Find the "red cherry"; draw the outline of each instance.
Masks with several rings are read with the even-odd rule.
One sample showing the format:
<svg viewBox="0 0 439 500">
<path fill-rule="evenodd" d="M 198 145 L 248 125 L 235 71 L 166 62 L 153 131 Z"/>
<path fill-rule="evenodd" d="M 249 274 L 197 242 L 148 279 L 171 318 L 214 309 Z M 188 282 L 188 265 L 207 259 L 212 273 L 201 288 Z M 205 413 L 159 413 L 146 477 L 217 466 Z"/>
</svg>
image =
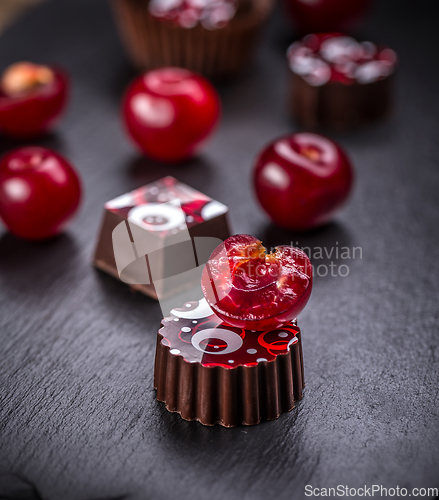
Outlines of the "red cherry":
<svg viewBox="0 0 439 500">
<path fill-rule="evenodd" d="M 219 98 L 215 89 L 206 79 L 199 75 L 180 68 L 162 68 L 145 73 L 136 79 L 129 87 L 124 97 L 123 104 L 123 118 L 127 129 L 132 139 L 146 155 L 160 161 L 178 161 L 191 157 L 212 131 L 219 118 L 220 106 Z"/>
<path fill-rule="evenodd" d="M 336 31 L 348 29 L 360 21 L 367 13 L 372 3 L 372 0 L 315 0 L 311 1 L 303 0 L 286 0 L 288 9 L 293 20 L 298 29 L 303 33 Z"/>
<path fill-rule="evenodd" d="M 0 131 L 12 137 L 32 137 L 40 135 L 49 130 L 60 116 L 65 107 L 67 101 L 69 84 L 67 76 L 60 70 L 47 66 L 42 66 L 29 63 L 18 63 L 9 67 L 3 74 L 0 81 Z"/>
<path fill-rule="evenodd" d="M 39 240 L 49 238 L 59 233 L 78 208 L 81 196 L 81 187 L 77 173 L 65 159 L 54 151 L 40 147 L 29 146 L 13 150 L 4 156 L 0 161 L 0 217 L 11 232 L 17 236 L 30 240 Z"/>
<path fill-rule="evenodd" d="M 320 135 L 311 133 L 298 133 L 275 140 L 259 154 L 254 167 L 254 186 L 259 201 L 274 223 L 290 230 L 306 230 L 328 222 L 336 211 L 347 199 L 353 183 L 353 170 L 349 159 L 340 147 L 332 141 Z"/>
<path fill-rule="evenodd" d="M 225 322 L 236 327 L 259 331 L 271 328 L 279 328 L 295 318 L 303 310 L 309 299 L 312 287 L 312 268 L 309 258 L 302 250 L 289 246 L 279 246 L 273 252 L 268 254 L 260 241 L 253 236 L 245 235 L 236 235 L 228 238 L 214 250 L 203 271 L 201 283 L 204 296 L 215 313 Z"/>
</svg>

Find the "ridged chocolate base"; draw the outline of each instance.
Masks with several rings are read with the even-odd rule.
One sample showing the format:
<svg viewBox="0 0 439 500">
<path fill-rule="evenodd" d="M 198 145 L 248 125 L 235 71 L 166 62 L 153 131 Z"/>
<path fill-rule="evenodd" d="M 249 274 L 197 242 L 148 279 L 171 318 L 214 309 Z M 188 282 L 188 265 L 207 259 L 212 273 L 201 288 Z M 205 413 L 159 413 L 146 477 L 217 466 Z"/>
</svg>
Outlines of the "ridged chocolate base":
<svg viewBox="0 0 439 500">
<path fill-rule="evenodd" d="M 277 419 L 281 413 L 289 411 L 294 407 L 294 402 L 301 399 L 304 386 L 303 359 L 300 332 L 296 334 L 298 341 L 290 346 L 290 350 L 284 354 L 278 354 L 273 361 L 260 362 L 253 366 L 238 366 L 234 368 L 225 368 L 221 366 L 204 366 L 199 363 L 189 363 L 180 355 L 171 354 L 171 348 L 162 343 L 163 336 L 158 332 L 155 362 L 154 386 L 157 391 L 157 399 L 165 403 L 167 409 L 172 412 L 178 412 L 184 420 L 196 420 L 205 425 L 219 424 L 226 427 L 232 427 L 240 425 L 254 425 L 266 420 Z"/>
<path fill-rule="evenodd" d="M 274 0 L 252 0 L 249 12 L 236 16 L 223 28 L 208 30 L 199 25 L 192 28 L 182 28 L 170 22 L 155 18 L 149 13 L 147 0 L 113 0 L 115 16 L 120 28 L 121 35 L 133 63 L 141 70 L 165 66 L 179 66 L 200 73 L 210 78 L 227 76 L 239 71 L 250 57 L 261 27 L 271 11 Z"/>
<path fill-rule="evenodd" d="M 292 115 L 302 126 L 312 129 L 321 127 L 339 130 L 360 126 L 367 123 L 383 119 L 389 116 L 393 108 L 394 84 L 394 78 L 393 74 L 381 80 L 366 84 L 354 83 L 348 86 L 338 82 L 330 82 L 321 86 L 311 86 L 299 75 L 291 71 L 291 92 L 290 103 Z"/>
</svg>

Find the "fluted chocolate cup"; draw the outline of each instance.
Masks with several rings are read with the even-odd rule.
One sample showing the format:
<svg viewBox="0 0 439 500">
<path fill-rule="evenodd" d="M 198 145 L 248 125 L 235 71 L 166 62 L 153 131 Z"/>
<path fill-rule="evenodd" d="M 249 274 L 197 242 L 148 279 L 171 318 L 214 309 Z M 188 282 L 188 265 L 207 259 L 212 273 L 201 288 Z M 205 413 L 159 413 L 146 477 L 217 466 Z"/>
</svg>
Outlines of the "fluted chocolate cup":
<svg viewBox="0 0 439 500">
<path fill-rule="evenodd" d="M 290 106 L 293 117 L 303 126 L 309 129 L 319 128 L 348 129 L 387 118 L 393 110 L 395 89 L 394 81 L 397 62 L 397 55 L 391 48 L 366 41 L 360 42 L 351 37 L 341 34 L 333 33 L 331 34 L 311 34 L 292 44 L 287 51 L 287 59 L 290 70 Z"/>
<path fill-rule="evenodd" d="M 210 30 L 199 24 L 191 28 L 184 28 L 172 22 L 152 16 L 148 8 L 149 0 L 113 0 L 114 12 L 127 52 L 135 66 L 141 70 L 167 66 L 182 67 L 200 73 L 209 78 L 216 78 L 230 76 L 238 72 L 248 63 L 262 27 L 272 9 L 273 0 L 251 0 L 245 9 L 238 10 L 233 18 L 223 27 Z"/>
<path fill-rule="evenodd" d="M 324 128 L 339 130 L 344 130 L 391 117 L 394 107 L 394 74 L 384 79 L 366 84 L 354 83 L 348 86 L 337 82 L 330 82 L 320 87 L 310 85 L 300 76 L 291 71 L 291 87 L 290 104 L 292 116 L 304 127 L 309 129 Z"/>
<path fill-rule="evenodd" d="M 187 302 L 183 307 L 173 309 L 170 316 L 164 319 L 158 333 L 155 363 L 154 383 L 158 400 L 164 402 L 169 411 L 179 413 L 184 420 L 197 420 L 205 425 L 219 424 L 226 427 L 257 424 L 263 421 L 277 419 L 281 413 L 293 409 L 295 401 L 301 400 L 304 381 L 301 336 L 296 320 L 279 329 L 257 332 L 232 327 L 222 322 L 212 311 L 204 299 L 197 301 Z"/>
</svg>

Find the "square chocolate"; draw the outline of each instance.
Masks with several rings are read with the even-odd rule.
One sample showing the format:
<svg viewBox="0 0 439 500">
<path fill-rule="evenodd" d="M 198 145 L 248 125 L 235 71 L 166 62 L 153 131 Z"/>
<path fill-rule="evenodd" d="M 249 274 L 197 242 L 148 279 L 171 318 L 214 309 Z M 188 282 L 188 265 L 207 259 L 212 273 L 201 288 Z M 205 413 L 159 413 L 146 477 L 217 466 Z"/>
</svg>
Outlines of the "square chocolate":
<svg viewBox="0 0 439 500">
<path fill-rule="evenodd" d="M 166 298 L 197 284 L 199 271 L 215 247 L 230 235 L 227 217 L 228 209 L 225 205 L 182 183 L 169 176 L 120 196 L 106 203 L 98 242 L 93 261 L 95 266 L 147 295 L 156 299 Z"/>
</svg>

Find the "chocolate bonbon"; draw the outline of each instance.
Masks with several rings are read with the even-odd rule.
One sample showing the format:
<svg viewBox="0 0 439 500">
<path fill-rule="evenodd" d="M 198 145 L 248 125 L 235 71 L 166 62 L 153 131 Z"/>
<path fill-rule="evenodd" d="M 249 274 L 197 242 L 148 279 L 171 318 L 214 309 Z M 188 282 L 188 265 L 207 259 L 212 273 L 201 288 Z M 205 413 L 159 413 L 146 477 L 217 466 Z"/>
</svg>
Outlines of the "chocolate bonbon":
<svg viewBox="0 0 439 500">
<path fill-rule="evenodd" d="M 225 205 L 182 183 L 172 177 L 164 178 L 118 197 L 106 203 L 99 237 L 93 260 L 95 266 L 130 285 L 133 289 L 138 290 L 154 298 L 161 298 L 174 294 L 191 285 L 192 278 L 199 281 L 191 272 L 195 268 L 200 269 L 218 242 L 227 238 L 230 233 L 227 217 L 228 209 Z"/>
<path fill-rule="evenodd" d="M 257 424 L 262 421 L 277 419 L 281 413 L 293 409 L 295 401 L 301 400 L 304 383 L 302 351 L 300 330 L 295 320 L 277 329 L 256 332 L 233 327 L 221 321 L 213 312 L 204 299 L 187 302 L 181 307 L 172 309 L 170 316 L 163 319 L 161 328 L 158 333 L 155 364 L 154 385 L 157 391 L 157 399 L 165 403 L 167 410 L 177 412 L 186 420 L 196 420 L 205 425 L 219 424 L 228 427 Z"/>
<path fill-rule="evenodd" d="M 162 0 L 113 0 L 116 21 L 119 25 L 122 38 L 133 63 L 141 70 L 167 66 L 177 66 L 197 72 L 209 78 L 230 76 L 241 71 L 251 57 L 262 28 L 273 7 L 273 0 L 209 0 L 201 3 L 193 0 L 177 0 L 171 4 Z"/>
<path fill-rule="evenodd" d="M 392 109 L 394 88 L 393 83 L 397 60 L 395 52 L 390 48 L 376 45 L 370 41 L 359 42 L 352 38 L 341 34 L 312 34 L 292 44 L 288 49 L 287 58 L 291 73 L 291 94 L 290 101 L 292 114 L 302 125 L 309 128 L 322 127 L 341 129 L 359 125 L 386 117 Z"/>
</svg>

